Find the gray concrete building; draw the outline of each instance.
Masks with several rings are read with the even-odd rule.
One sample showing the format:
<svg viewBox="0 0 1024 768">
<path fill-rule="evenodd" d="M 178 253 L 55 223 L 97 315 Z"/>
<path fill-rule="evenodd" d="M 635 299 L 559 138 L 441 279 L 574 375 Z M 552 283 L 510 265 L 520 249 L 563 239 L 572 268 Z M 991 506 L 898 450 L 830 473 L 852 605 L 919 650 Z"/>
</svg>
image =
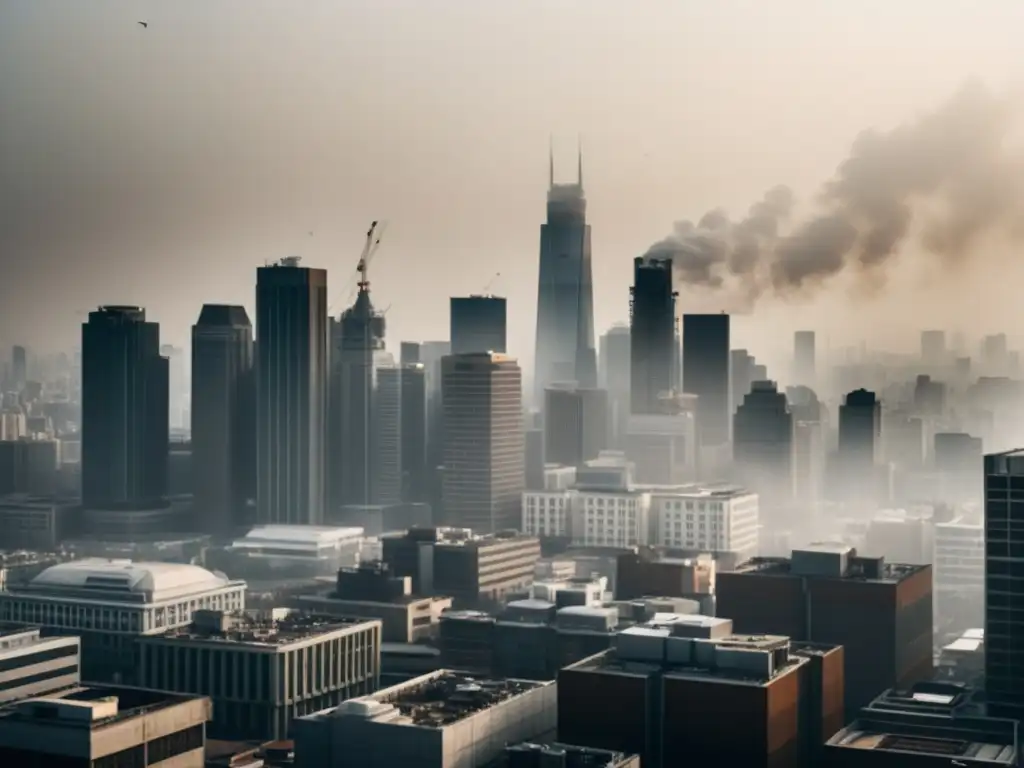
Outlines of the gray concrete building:
<svg viewBox="0 0 1024 768">
<path fill-rule="evenodd" d="M 288 735 L 293 719 L 374 691 L 379 683 L 381 627 L 378 621 L 281 614 L 267 618 L 213 611 L 199 611 L 191 627 L 140 639 L 140 680 L 146 688 L 207 695 L 214 703 L 214 713 L 209 728 L 212 737 L 227 739 L 283 739 Z"/>
<path fill-rule="evenodd" d="M 7 702 L 45 694 L 78 684 L 80 680 L 80 641 L 78 637 L 61 637 L 41 638 L 39 629 L 0 624 L 0 702 Z"/>
<path fill-rule="evenodd" d="M 138 671 L 136 639 L 141 636 L 161 633 L 190 625 L 194 612 L 201 609 L 240 610 L 244 608 L 246 584 L 196 566 L 170 563 L 140 563 L 127 560 L 109 560 L 88 558 L 50 566 L 26 584 L 12 585 L 0 593 L 0 621 L 43 628 L 44 634 L 76 634 L 82 639 L 82 678 L 98 682 L 134 683 Z"/>
<path fill-rule="evenodd" d="M 0 765 L 21 768 L 203 768 L 205 761 L 205 726 L 210 717 L 211 702 L 206 697 L 184 696 L 127 687 L 76 687 L 48 697 L 28 699 L 0 709 Z"/>
<path fill-rule="evenodd" d="M 295 727 L 295 768 L 391 768 L 414 765 L 420 768 L 481 768 L 502 754 L 506 745 L 536 738 L 553 731 L 556 725 L 556 684 L 552 681 L 540 682 L 500 679 L 473 679 L 448 670 L 441 670 L 345 703 L 339 707 L 297 720 Z"/>
</svg>

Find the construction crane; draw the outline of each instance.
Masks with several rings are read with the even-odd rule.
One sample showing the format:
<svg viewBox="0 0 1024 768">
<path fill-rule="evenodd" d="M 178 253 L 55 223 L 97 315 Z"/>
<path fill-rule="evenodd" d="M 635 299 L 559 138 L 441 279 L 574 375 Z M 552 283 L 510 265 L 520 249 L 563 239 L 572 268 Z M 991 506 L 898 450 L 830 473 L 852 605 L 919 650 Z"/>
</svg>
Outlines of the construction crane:
<svg viewBox="0 0 1024 768">
<path fill-rule="evenodd" d="M 345 305 L 352 304 L 356 290 L 367 290 L 369 286 L 368 271 L 370 262 L 380 246 L 381 239 L 387 223 L 374 220 L 367 232 L 363 248 L 356 266 L 355 285 L 351 282 L 346 285 L 345 292 L 346 296 Z M 332 315 L 336 306 L 333 302 L 328 311 Z"/>
<path fill-rule="evenodd" d="M 482 295 L 488 295 L 491 288 L 496 281 L 501 277 L 501 273 L 497 271 L 487 283 L 484 287 L 482 291 Z"/>
</svg>

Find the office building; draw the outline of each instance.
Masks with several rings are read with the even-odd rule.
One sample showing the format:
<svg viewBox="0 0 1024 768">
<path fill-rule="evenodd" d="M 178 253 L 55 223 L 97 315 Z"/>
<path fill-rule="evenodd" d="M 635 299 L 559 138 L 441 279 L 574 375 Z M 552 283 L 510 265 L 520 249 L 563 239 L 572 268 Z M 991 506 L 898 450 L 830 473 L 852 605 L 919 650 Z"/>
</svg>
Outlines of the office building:
<svg viewBox="0 0 1024 768">
<path fill-rule="evenodd" d="M 40 637 L 40 629 L 0 623 L 0 703 L 45 695 L 64 688 L 78 685 L 80 681 L 80 641 L 78 637 Z"/>
<path fill-rule="evenodd" d="M 145 310 L 139 307 L 107 306 L 89 313 L 88 321 L 82 325 L 82 500 L 84 507 L 129 510 L 151 508 L 162 504 L 166 495 L 169 433 L 168 410 L 168 361 L 160 355 L 159 325 L 146 321 Z"/>
<path fill-rule="evenodd" d="M 945 331 L 941 330 L 926 330 L 921 332 L 920 341 L 920 350 L 922 362 L 926 365 L 932 367 L 941 365 L 945 362 L 947 354 L 946 339 Z"/>
<path fill-rule="evenodd" d="M 825 428 L 821 421 L 809 421 L 799 420 L 794 413 L 794 448 L 793 453 L 794 475 L 794 490 L 796 498 L 801 502 L 809 505 L 813 508 L 823 498 L 826 466 Z"/>
<path fill-rule="evenodd" d="M 652 621 L 619 631 L 613 649 L 562 669 L 558 675 L 558 741 L 639 754 L 642 765 L 657 768 L 691 765 L 797 768 L 812 765 L 813 743 L 824 722 L 836 722 L 834 710 L 842 690 L 841 652 L 825 648 L 827 671 L 813 676 L 809 657 L 793 648 L 788 637 L 759 634 L 734 634 L 730 619 L 693 615 L 658 614 Z"/>
<path fill-rule="evenodd" d="M 52 496 L 58 492 L 58 469 L 60 461 L 60 442 L 52 439 L 37 439 L 23 438 L 18 440 L 0 441 L 0 495 L 17 494 L 28 494 L 38 496 Z"/>
<path fill-rule="evenodd" d="M 824 764 L 831 768 L 872 768 L 882 766 L 923 768 L 957 766 L 975 768 L 992 768 L 1018 766 L 1020 753 L 1019 726 L 1014 720 L 990 717 L 969 688 L 952 683 L 935 681 L 919 683 L 909 688 L 886 691 L 856 714 L 851 722 L 828 739 L 823 751 Z"/>
<path fill-rule="evenodd" d="M 729 553 L 737 560 L 744 560 L 756 554 L 760 521 L 760 496 L 744 488 L 733 486 L 693 486 L 674 489 L 653 489 L 650 493 L 650 516 L 655 532 L 655 540 L 648 543 L 659 546 L 696 552 Z"/>
<path fill-rule="evenodd" d="M 600 339 L 599 368 L 598 386 L 608 391 L 611 430 L 610 441 L 612 446 L 622 449 L 631 410 L 631 332 L 628 326 L 618 325 L 611 328 Z"/>
<path fill-rule="evenodd" d="M 290 257 L 258 269 L 256 307 L 257 431 L 257 522 L 264 524 L 320 524 L 324 521 L 325 491 L 325 453 L 327 402 L 327 276 L 325 270 L 300 267 L 298 257 Z"/>
<path fill-rule="evenodd" d="M 11 369 L 11 375 L 14 391 L 20 393 L 25 386 L 28 379 L 27 367 L 27 351 L 24 346 L 16 345 L 12 348 Z"/>
<path fill-rule="evenodd" d="M 704 446 L 720 446 L 728 443 L 730 436 L 730 316 L 724 313 L 718 314 L 687 314 L 683 316 L 683 392 L 697 396 L 697 430 L 699 445 Z"/>
<path fill-rule="evenodd" d="M 340 704 L 344 700 L 364 695 L 379 687 L 381 629 L 379 621 L 287 614 L 274 618 L 219 611 L 197 611 L 190 626 L 139 639 L 141 686 L 156 690 L 209 695 L 213 705 L 213 716 L 207 728 L 211 738 L 264 740 L 283 739 L 289 735 L 294 718 Z"/>
<path fill-rule="evenodd" d="M 981 515 L 958 514 L 950 520 L 934 523 L 933 585 L 936 626 L 939 637 L 962 632 L 971 628 L 985 626 L 985 528 Z"/>
<path fill-rule="evenodd" d="M 736 411 L 733 421 L 733 445 L 734 461 L 739 479 L 747 487 L 757 492 L 763 506 L 769 513 L 766 518 L 778 521 L 794 498 L 796 489 L 795 456 L 795 428 L 793 416 L 789 409 L 785 394 L 779 392 L 774 381 L 756 381 Z"/>
<path fill-rule="evenodd" d="M 858 389 L 847 394 L 839 410 L 838 450 L 834 466 L 834 490 L 845 500 L 869 500 L 875 496 L 879 462 L 882 454 L 882 431 L 881 404 L 875 393 L 864 389 Z"/>
<path fill-rule="evenodd" d="M 990 714 L 1018 719 L 1024 715 L 1024 665 L 1016 664 L 1024 647 L 1024 619 L 1016 610 L 1019 588 L 1018 573 L 1024 573 L 1024 559 L 1021 555 L 1024 533 L 1019 530 L 1017 521 L 1024 515 L 1024 500 L 1021 493 L 1024 488 L 1024 450 L 985 455 L 984 465 L 985 483 L 985 622 L 984 626 L 986 693 Z"/>
<path fill-rule="evenodd" d="M 200 696 L 188 696 L 128 687 L 75 687 L 46 697 L 20 701 L 0 710 L 0 765 L 22 768 L 62 768 L 74 766 L 129 766 L 143 768 L 204 768 L 206 743 L 205 728 L 211 716 L 210 699 Z"/>
<path fill-rule="evenodd" d="M 400 365 L 414 365 L 423 363 L 422 357 L 421 344 L 417 342 L 402 341 L 400 344 Z"/>
<path fill-rule="evenodd" d="M 521 495 L 525 487 L 521 370 L 514 359 L 501 354 L 448 355 L 443 361 L 442 385 L 444 412 L 442 519 L 454 525 L 471 528 L 482 533 L 516 527 L 520 518 Z"/>
<path fill-rule="evenodd" d="M 402 502 L 425 502 L 429 499 L 427 469 L 427 396 L 425 367 L 421 364 L 381 368 L 377 370 L 377 389 L 374 415 L 375 429 L 375 504 L 392 505 Z"/>
<path fill-rule="evenodd" d="M 81 637 L 82 678 L 90 681 L 132 684 L 136 680 L 138 668 L 137 639 L 140 635 L 157 634 L 189 625 L 196 609 L 239 610 L 244 608 L 245 584 L 196 566 L 170 563 L 144 563 L 86 558 L 50 566 L 26 584 L 8 586 L 7 591 L 0 591 L 0 622 L 39 627 L 50 634 L 73 634 Z"/>
<path fill-rule="evenodd" d="M 186 383 L 188 376 L 186 368 L 185 353 L 183 349 L 169 344 L 161 345 L 160 353 L 168 362 L 169 425 L 172 430 L 186 430 L 190 427 L 189 410 L 189 391 Z"/>
<path fill-rule="evenodd" d="M 752 383 L 756 380 L 765 380 L 754 378 L 755 359 L 746 349 L 730 350 L 730 403 L 731 413 L 735 413 L 736 409 L 742 404 L 745 397 L 751 390 Z"/>
<path fill-rule="evenodd" d="M 544 420 L 545 442 L 545 462 L 569 466 L 576 466 L 595 458 L 603 451 L 610 447 L 609 436 L 610 423 L 608 393 L 601 389 L 581 389 L 568 385 L 549 388 L 545 392 L 545 416 Z"/>
<path fill-rule="evenodd" d="M 339 707 L 300 718 L 295 725 L 295 768 L 391 768 L 404 765 L 428 768 L 483 768 L 502 754 L 506 745 L 533 739 L 554 729 L 556 713 L 556 687 L 553 681 L 541 682 L 471 678 L 449 670 L 442 670 L 345 702 Z"/>
<path fill-rule="evenodd" d="M 254 527 L 221 551 L 211 550 L 207 553 L 207 563 L 222 562 L 224 569 L 240 578 L 258 582 L 272 582 L 285 579 L 300 580 L 311 580 L 335 574 L 337 568 L 357 564 L 364 549 L 364 529 L 357 527 L 311 526 L 303 525 L 270 525 Z"/>
<path fill-rule="evenodd" d="M 507 353 L 507 333 L 506 298 L 488 295 L 474 295 L 467 297 L 451 297 L 450 302 L 450 330 L 451 354 L 464 354 L 493 352 L 503 354 Z"/>
<path fill-rule="evenodd" d="M 737 632 L 763 632 L 786 635 L 795 640 L 843 645 L 846 663 L 846 711 L 855 712 L 887 688 L 908 686 L 932 676 L 932 566 L 887 563 L 881 558 L 859 557 L 851 547 L 821 544 L 793 551 L 791 558 L 755 558 L 731 571 L 719 571 L 716 577 L 717 612 L 733 619 Z M 874 618 L 864 622 L 866 614 Z"/>
<path fill-rule="evenodd" d="M 934 467 L 939 474 L 944 485 L 944 498 L 954 502 L 977 502 L 983 497 L 983 481 L 977 470 L 984 465 L 982 440 L 964 433 L 940 432 L 934 435 L 933 451 Z"/>
<path fill-rule="evenodd" d="M 677 363 L 676 342 L 677 327 L 676 310 L 676 293 L 673 286 L 673 264 L 671 259 L 639 257 L 634 260 L 634 283 L 630 290 L 631 414 L 660 413 L 659 398 L 676 387 L 678 378 L 675 369 Z"/>
<path fill-rule="evenodd" d="M 247 523 L 247 504 L 255 499 L 255 432 L 252 428 L 256 413 L 252 326 L 244 306 L 206 304 L 202 307 L 197 323 L 192 327 L 192 368 L 191 425 L 192 482 L 197 519 L 204 530 L 220 534 Z"/>
<path fill-rule="evenodd" d="M 804 330 L 794 332 L 794 377 L 797 383 L 809 387 L 814 387 L 816 383 L 816 337 L 814 331 Z"/>
<path fill-rule="evenodd" d="M 586 221 L 586 201 L 583 184 L 581 154 L 579 158 L 578 178 L 576 184 L 555 184 L 553 154 L 550 160 L 546 223 L 541 226 L 534 378 L 534 403 L 542 403 L 545 390 L 553 383 L 573 382 L 584 388 L 596 387 L 596 357 L 594 347 L 594 316 L 591 256 L 591 227 Z"/>
</svg>

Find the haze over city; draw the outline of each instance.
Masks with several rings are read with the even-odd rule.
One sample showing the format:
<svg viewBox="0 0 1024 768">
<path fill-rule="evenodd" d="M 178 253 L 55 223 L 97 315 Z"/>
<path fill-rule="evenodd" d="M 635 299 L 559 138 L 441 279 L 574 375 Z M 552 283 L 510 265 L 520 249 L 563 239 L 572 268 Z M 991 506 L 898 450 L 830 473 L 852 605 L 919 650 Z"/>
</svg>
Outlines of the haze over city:
<svg viewBox="0 0 1024 768">
<path fill-rule="evenodd" d="M 74 340 L 83 310 L 113 300 L 145 304 L 169 342 L 184 343 L 201 302 L 212 298 L 251 305 L 254 266 L 292 253 L 329 271 L 332 309 L 346 305 L 366 220 L 384 218 L 390 226 L 372 278 L 378 305 L 388 308 L 389 339 L 442 337 L 447 322 L 445 296 L 491 289 L 509 296 L 510 351 L 528 350 L 535 324 L 537 223 L 542 218 L 548 142 L 554 136 L 558 177 L 573 175 L 577 136 L 583 137 L 590 220 L 594 227 L 595 327 L 626 320 L 630 261 L 672 230 L 674 223 L 721 207 L 737 219 L 767 190 L 784 183 L 804 213 L 865 128 L 887 131 L 941 108 L 969 81 L 1009 104 L 1021 77 L 1015 34 L 1024 12 L 1015 2 L 822 4 L 809 0 L 774 3 L 548 2 L 308 2 L 300 9 L 278 2 L 178 4 L 98 1 L 83 5 L 45 1 L 6 3 L 0 13 L 0 95 L 5 106 L 0 134 L 0 243 L 3 332 L 17 317 L 21 341 L 56 348 Z M 889 345 L 913 345 L 914 329 L 936 321 L 980 335 L 1004 325 L 1014 301 L 1007 257 L 1019 250 L 996 240 L 971 243 L 974 267 L 954 272 L 906 241 L 906 259 L 864 311 L 843 279 L 797 305 L 761 302 L 758 328 L 813 325 L 836 345 L 884 330 Z M 779 345 L 740 318 L 735 332 L 772 359 Z M 698 290 L 683 307 L 719 303 Z"/>
</svg>

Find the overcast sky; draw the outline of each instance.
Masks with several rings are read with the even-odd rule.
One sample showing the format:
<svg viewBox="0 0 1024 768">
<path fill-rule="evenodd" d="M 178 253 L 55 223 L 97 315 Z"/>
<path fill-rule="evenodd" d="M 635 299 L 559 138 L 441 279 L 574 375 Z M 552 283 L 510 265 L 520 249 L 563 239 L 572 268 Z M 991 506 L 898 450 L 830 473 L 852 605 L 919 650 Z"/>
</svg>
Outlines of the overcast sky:
<svg viewBox="0 0 1024 768">
<path fill-rule="evenodd" d="M 1024 6 L 1019 0 L 859 0 L 855 3 L 814 0 L 280 0 L 0 0 L 0 339 L 50 347 L 76 344 L 81 312 L 101 303 L 138 303 L 161 323 L 164 341 L 183 344 L 203 302 L 252 303 L 256 266 L 295 253 L 307 264 L 328 268 L 334 311 L 347 303 L 363 235 L 372 218 L 390 222 L 371 274 L 376 305 L 388 308 L 388 340 L 447 338 L 447 296 L 491 289 L 509 297 L 511 352 L 532 363 L 539 229 L 544 213 L 549 136 L 555 135 L 558 177 L 573 175 L 577 134 L 582 134 L 593 247 L 597 330 L 626 319 L 632 260 L 681 220 L 720 206 L 740 215 L 769 188 L 783 182 L 804 200 L 832 175 L 863 128 L 889 129 L 938 105 L 974 76 L 998 93 L 1024 82 L 1020 43 Z M 741 320 L 737 341 L 770 354 L 795 327 L 817 327 L 833 344 L 867 335 L 906 345 L 923 325 L 959 326 L 976 333 L 1015 329 L 1019 270 L 987 255 L 952 280 L 920 258 L 893 274 L 888 291 L 864 304 L 837 283 L 799 306 L 772 301 L 757 311 L 758 324 Z"/>
</svg>

